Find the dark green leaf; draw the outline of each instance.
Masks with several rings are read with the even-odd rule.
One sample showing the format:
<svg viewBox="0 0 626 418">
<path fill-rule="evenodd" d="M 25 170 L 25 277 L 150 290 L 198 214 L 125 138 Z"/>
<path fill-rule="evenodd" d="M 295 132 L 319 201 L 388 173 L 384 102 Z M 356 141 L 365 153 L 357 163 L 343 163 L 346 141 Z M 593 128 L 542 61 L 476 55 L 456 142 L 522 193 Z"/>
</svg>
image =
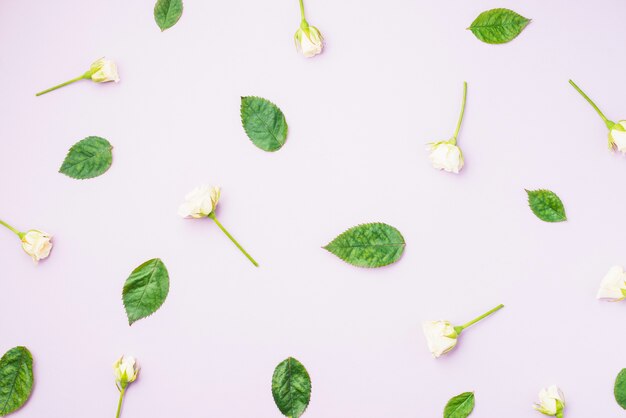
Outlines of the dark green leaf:
<svg viewBox="0 0 626 418">
<path fill-rule="evenodd" d="M 530 20 L 522 16 L 511 10 L 503 8 L 499 8 L 486 11 L 480 14 L 474 21 L 468 29 L 471 30 L 478 39 L 486 43 L 493 44 L 500 44 L 508 42 L 512 40 L 520 34 L 525 27 L 529 24 Z"/>
<path fill-rule="evenodd" d="M 168 272 L 163 262 L 159 259 L 152 259 L 142 264 L 133 271 L 126 281 L 123 290 L 123 300 L 130 326 L 138 320 L 149 316 L 158 310 L 164 302 L 169 292 L 169 277 Z"/>
<path fill-rule="evenodd" d="M 279 364 L 275 369 L 272 380 L 272 391 L 273 397 L 277 406 L 283 415 L 292 418 L 298 418 L 304 413 L 310 401 L 311 393 L 311 381 L 308 373 L 304 366 L 297 360 L 290 357 Z"/>
<path fill-rule="evenodd" d="M 561 222 L 567 220 L 563 204 L 559 197 L 554 193 L 548 190 L 538 190 L 532 191 L 526 190 L 529 201 L 529 205 L 534 214 L 540 219 L 547 222 Z"/>
<path fill-rule="evenodd" d="M 241 117 L 243 126 L 246 133 L 255 146 L 263 150 L 272 152 L 280 149 L 285 143 L 287 137 L 288 129 L 285 117 L 281 110 L 274 103 L 262 98 L 249 96 L 241 98 Z"/>
<path fill-rule="evenodd" d="M 470 415 L 474 408 L 475 402 L 475 398 L 474 393 L 470 392 L 465 392 L 450 399 L 446 405 L 443 414 L 444 418 L 465 418 Z"/>
<path fill-rule="evenodd" d="M 90 136 L 78 142 L 71 147 L 59 171 L 61 173 L 75 179 L 87 179 L 99 176 L 106 172 L 112 164 L 112 146 L 106 139 L 94 136 Z"/>
<path fill-rule="evenodd" d="M 395 262 L 399 260 L 405 248 L 405 242 L 403 237 L 399 231 L 392 226 L 382 223 L 370 223 L 357 226 L 349 229 L 337 237 L 331 242 L 323 248 L 334 254 L 343 260 L 353 265 L 360 267 L 381 267 Z"/>
<path fill-rule="evenodd" d="M 626 409 L 626 367 L 619 372 L 615 381 L 614 391 L 614 395 L 617 402 L 623 409 Z"/>
<path fill-rule="evenodd" d="M 33 362 L 32 355 L 26 347 L 15 347 L 4 354 L 0 361 L 0 416 L 5 416 L 21 408 L 27 401 L 31 393 L 34 379 L 32 370 Z"/>
<path fill-rule="evenodd" d="M 154 18 L 160 29 L 163 31 L 175 25 L 183 14 L 183 4 L 182 0 L 157 0 L 154 9 Z"/>
</svg>

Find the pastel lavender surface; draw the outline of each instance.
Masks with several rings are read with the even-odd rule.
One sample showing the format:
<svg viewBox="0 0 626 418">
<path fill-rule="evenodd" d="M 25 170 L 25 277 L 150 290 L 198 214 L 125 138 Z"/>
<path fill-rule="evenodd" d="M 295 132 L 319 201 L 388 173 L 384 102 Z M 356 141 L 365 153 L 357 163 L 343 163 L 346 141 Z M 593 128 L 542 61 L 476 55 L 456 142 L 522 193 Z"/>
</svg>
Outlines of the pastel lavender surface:
<svg viewBox="0 0 626 418">
<path fill-rule="evenodd" d="M 35 268 L 10 231 L 0 232 L 2 352 L 26 344 L 34 355 L 36 385 L 30 400 L 15 418 L 112 417 L 117 400 L 111 365 L 123 352 L 138 357 L 143 374 L 128 391 L 123 417 L 279 417 L 269 389 L 274 366 L 291 355 L 307 366 L 314 386 L 307 417 L 438 417 L 450 396 L 466 391 L 476 391 L 476 416 L 539 417 L 531 408 L 540 388 L 556 382 L 567 395 L 567 418 L 616 417 L 623 415 L 613 398 L 613 380 L 624 365 L 625 334 L 615 332 L 626 306 L 595 301 L 596 289 L 610 265 L 626 263 L 623 243 L 626 159 L 606 151 L 606 126 L 566 82 L 574 78 L 614 121 L 626 117 L 623 46 L 625 3 L 620 0 L 576 3 L 561 0 L 494 3 L 318 0 L 307 5 L 307 17 L 321 29 L 327 41 L 325 53 L 308 61 L 297 54 L 291 38 L 299 22 L 298 2 L 186 2 L 184 15 L 175 27 L 162 34 L 152 19 L 152 3 L 111 0 L 104 8 L 94 1 L 3 0 L 0 10 L 0 114 L 2 218 L 22 228 L 40 227 L 54 235 L 55 247 L 50 258 Z M 408 245 L 400 263 L 378 270 L 355 269 L 319 248 L 348 226 L 373 221 L 387 222 L 402 231 Z M 170 271 L 171 289 L 167 302 L 156 314 L 128 328 L 120 295 L 125 278 L 136 265 L 152 257 L 161 257 Z M 239 103 L 242 95 L 259 95 L 280 104 L 291 130 L 281 151 L 268 155 L 250 144 L 240 124 Z M 254 269 L 210 221 L 186 222 L 176 215 L 178 205 L 188 190 L 204 182 L 223 186 L 219 218 L 259 261 L 262 268 Z M 104 176 L 79 183 L 56 172 L 69 146 L 88 135 L 100 135 L 115 143 L 113 166 Z M 500 302 L 507 308 L 468 331 L 454 352 L 438 361 L 432 360 L 421 332 L 421 320 L 442 318 L 461 323 Z M 509 7 L 534 20 L 516 40 L 503 46 L 484 45 L 465 29 L 480 12 L 492 7 Z M 460 138 L 467 164 L 458 177 L 431 169 L 425 143 L 449 138 L 454 131 L 463 79 L 469 82 L 468 104 Z M 118 61 L 121 82 L 115 86 L 81 82 L 35 99 L 34 92 L 73 76 L 88 63 L 104 55 Z M 550 188 L 565 201 L 569 221 L 560 225 L 540 222 L 527 207 L 524 188 Z M 359 33 L 371 27 L 372 37 Z"/>
</svg>

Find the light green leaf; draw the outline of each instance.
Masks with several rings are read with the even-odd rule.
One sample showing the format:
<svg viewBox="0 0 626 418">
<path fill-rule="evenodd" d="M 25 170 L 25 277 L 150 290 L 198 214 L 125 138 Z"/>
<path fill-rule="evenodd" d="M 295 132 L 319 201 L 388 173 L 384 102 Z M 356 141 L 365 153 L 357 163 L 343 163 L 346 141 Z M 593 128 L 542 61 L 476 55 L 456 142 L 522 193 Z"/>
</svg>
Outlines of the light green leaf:
<svg viewBox="0 0 626 418">
<path fill-rule="evenodd" d="M 90 136 L 78 142 L 71 147 L 59 171 L 61 173 L 75 179 L 87 179 L 100 176 L 108 170 L 112 163 L 112 146 L 106 139 L 95 136 Z"/>
<path fill-rule="evenodd" d="M 169 290 L 169 277 L 168 272 L 163 262 L 159 258 L 149 260 L 142 264 L 133 271 L 126 281 L 123 290 L 123 301 L 126 311 L 129 323 L 131 325 L 138 320 L 151 315 L 161 307 L 167 297 Z"/>
<path fill-rule="evenodd" d="M 290 357 L 279 364 L 275 370 L 272 379 L 272 392 L 275 402 L 281 413 L 287 417 L 294 418 L 300 417 L 305 411 L 310 401 L 311 393 L 311 381 L 308 373 L 304 366 L 297 360 Z"/>
<path fill-rule="evenodd" d="M 0 360 L 0 416 L 5 416 L 21 408 L 27 401 L 31 393 L 34 380 L 32 367 L 33 363 L 32 355 L 26 347 L 17 346 L 5 353 Z"/>
<path fill-rule="evenodd" d="M 619 372 L 615 381 L 614 391 L 614 395 L 617 402 L 623 409 L 626 409 L 626 367 Z"/>
<path fill-rule="evenodd" d="M 403 237 L 399 231 L 392 226 L 382 223 L 370 223 L 357 226 L 349 229 L 338 236 L 331 242 L 323 248 L 334 254 L 343 260 L 353 265 L 360 267 L 381 267 L 395 262 L 399 260 L 405 248 L 405 242 Z"/>
<path fill-rule="evenodd" d="M 536 190 L 532 191 L 526 190 L 529 201 L 529 205 L 534 214 L 540 219 L 546 222 L 561 222 L 567 220 L 563 203 L 557 195 L 551 191 L 547 190 Z"/>
<path fill-rule="evenodd" d="M 257 97 L 249 96 L 241 98 L 241 117 L 244 130 L 254 145 L 263 150 L 271 152 L 279 150 L 285 143 L 288 132 L 288 126 L 284 115 L 280 109 L 273 103 L 263 98 Z"/>
<path fill-rule="evenodd" d="M 157 0 L 154 9 L 154 18 L 162 32 L 170 28 L 176 24 L 182 15 L 183 11 L 183 4 L 182 0 Z"/>
<path fill-rule="evenodd" d="M 450 399 L 446 405 L 443 414 L 444 418 L 465 418 L 469 416 L 472 412 L 474 408 L 475 402 L 475 398 L 474 393 L 470 392 L 465 392 Z"/>
<path fill-rule="evenodd" d="M 498 8 L 483 12 L 477 17 L 468 29 L 471 30 L 478 39 L 486 43 L 493 44 L 502 44 L 510 41 L 517 37 L 530 22 L 530 20 L 522 16 L 511 10 L 503 8 Z"/>
</svg>

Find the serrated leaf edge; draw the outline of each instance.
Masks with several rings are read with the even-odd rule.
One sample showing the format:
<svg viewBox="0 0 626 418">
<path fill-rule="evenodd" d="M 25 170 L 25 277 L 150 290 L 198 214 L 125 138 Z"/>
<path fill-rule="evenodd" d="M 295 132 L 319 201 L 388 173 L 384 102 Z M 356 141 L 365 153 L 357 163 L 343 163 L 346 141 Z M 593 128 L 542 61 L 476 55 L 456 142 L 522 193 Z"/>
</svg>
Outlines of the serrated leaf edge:
<svg viewBox="0 0 626 418">
<path fill-rule="evenodd" d="M 107 167 L 105 171 L 97 175 L 82 178 L 71 175 L 62 171 L 61 171 L 65 162 L 73 150 L 82 142 L 90 138 L 94 137 L 102 139 L 108 143 L 109 147 L 109 152 L 111 152 L 111 158 L 113 159 L 112 151 L 114 147 L 106 138 L 101 137 L 94 135 L 90 135 L 80 140 L 72 145 L 68 151 L 58 171 L 58 173 L 62 174 L 70 178 L 77 180 L 87 180 L 99 177 L 105 174 L 111 167 L 112 163 Z"/>
<path fill-rule="evenodd" d="M 467 398 L 460 406 L 463 405 L 471 399 L 471 400 L 475 400 L 475 393 L 476 392 L 473 391 L 469 392 L 464 392 L 454 396 L 453 397 L 449 399 L 444 408 L 444 413 L 445 415 L 445 410 L 448 406 L 450 402 L 456 398 L 457 398 L 466 394 L 471 394 L 472 396 Z M 468 416 L 473 412 L 474 406 L 472 406 L 472 410 L 470 412 L 467 416 Z M 453 411 L 454 412 L 458 412 L 458 407 L 457 410 Z M 444 414 L 444 418 L 446 418 L 445 416 Z"/>
<path fill-rule="evenodd" d="M 184 11 L 184 2 L 185 1 L 181 0 L 181 15 L 177 18 L 175 22 L 173 22 L 171 26 L 162 27 L 156 19 L 156 11 L 158 4 L 161 0 L 157 0 L 154 7 L 155 22 L 156 22 L 162 33 L 166 30 L 171 28 L 176 25 L 182 16 L 182 15 Z M 168 15 L 171 9 L 171 0 L 170 3 L 170 7 L 168 7 L 168 12 L 166 13 L 166 17 Z"/>
<path fill-rule="evenodd" d="M 529 207 L 535 216 L 540 220 L 544 222 L 551 223 L 556 223 L 568 221 L 567 214 L 565 207 L 560 197 L 554 192 L 550 190 L 546 189 L 540 189 L 532 190 L 524 189 L 527 194 L 527 202 Z M 535 211 L 530 202 L 530 193 L 535 193 L 538 192 L 547 192 L 551 193 L 556 196 L 559 201 L 563 207 L 564 219 L 560 220 L 551 221 L 547 221 L 540 218 Z"/>
<path fill-rule="evenodd" d="M 157 313 L 164 304 L 168 297 L 170 288 L 169 271 L 164 262 L 159 257 L 147 260 L 136 267 L 132 271 L 129 276 L 136 270 L 145 264 L 151 261 L 159 260 L 164 266 L 168 276 L 168 291 L 164 299 L 154 311 L 147 315 L 143 317 L 137 319 L 132 322 L 128 314 L 127 306 L 124 300 L 124 286 L 125 288 L 127 278 L 124 283 L 122 290 L 121 300 L 124 307 L 128 322 L 130 327 L 135 323 L 143 319 L 148 318 Z"/>
<path fill-rule="evenodd" d="M 483 26 L 485 25 L 478 26 L 474 26 L 474 24 L 479 17 L 485 13 L 500 10 L 504 10 L 509 11 L 515 14 L 525 20 L 525 21 L 518 34 L 517 34 L 511 39 L 507 41 L 501 42 L 491 42 L 480 39 L 479 40 L 485 43 L 493 45 L 502 44 L 510 42 L 517 38 L 532 21 L 532 19 L 524 16 L 511 9 L 505 8 L 495 8 L 493 9 L 485 10 L 478 15 L 466 30 L 469 30 L 476 36 L 474 29 L 481 28 L 488 28 L 493 26 Z"/>
<path fill-rule="evenodd" d="M 248 138 L 255 146 L 263 151 L 268 152 L 276 152 L 280 150 L 286 143 L 289 133 L 289 127 L 284 113 L 280 107 L 272 101 L 260 96 L 240 96 L 241 100 L 240 107 L 240 116 L 241 124 Z M 251 138 L 249 133 L 245 125 L 243 118 L 243 101 L 247 98 L 259 99 L 269 103 L 277 108 L 281 114 L 283 119 L 285 123 L 285 143 L 280 145 L 280 147 L 274 150 L 264 150 L 258 147 Z M 279 141 L 272 131 L 272 137 L 273 135 L 277 143 Z"/>
<path fill-rule="evenodd" d="M 308 408 L 310 404 L 310 400 L 312 397 L 313 391 L 313 387 L 312 380 L 308 371 L 308 370 L 304 364 L 294 357 L 290 356 L 284 360 L 280 361 L 274 369 L 274 373 L 282 363 L 292 360 L 296 362 L 302 366 L 307 376 L 309 383 L 310 388 L 309 395 L 309 401 L 306 406 L 302 412 L 298 417 L 292 416 L 288 418 L 298 418 L 304 414 Z M 278 407 L 278 403 L 276 400 L 272 389 L 272 396 L 277 407 Z M 274 374 L 270 383 L 270 386 L 273 386 Z M 282 411 L 278 408 L 281 413 L 282 415 Z M 273 387 L 270 388 L 273 389 Z"/>
<path fill-rule="evenodd" d="M 31 351 L 25 346 L 16 346 L 6 351 L 0 358 L 0 360 L 6 356 L 10 352 L 19 348 L 22 353 L 22 358 L 25 352 L 27 358 L 26 360 L 30 359 L 30 363 L 31 365 L 30 370 L 32 382 L 31 389 L 23 403 L 16 409 L 7 413 L 4 412 L 6 407 L 7 407 L 7 403 L 4 404 L 3 409 L 0 413 L 0 416 L 5 416 L 9 414 L 13 413 L 21 409 L 29 400 L 32 393 L 32 389 L 34 385 L 34 378 L 32 368 L 34 362 Z M 11 393 L 12 395 L 15 385 L 15 381 L 17 378 L 17 372 L 16 377 L 13 383 Z M 7 402 L 10 397 L 10 395 L 7 399 Z"/>
</svg>

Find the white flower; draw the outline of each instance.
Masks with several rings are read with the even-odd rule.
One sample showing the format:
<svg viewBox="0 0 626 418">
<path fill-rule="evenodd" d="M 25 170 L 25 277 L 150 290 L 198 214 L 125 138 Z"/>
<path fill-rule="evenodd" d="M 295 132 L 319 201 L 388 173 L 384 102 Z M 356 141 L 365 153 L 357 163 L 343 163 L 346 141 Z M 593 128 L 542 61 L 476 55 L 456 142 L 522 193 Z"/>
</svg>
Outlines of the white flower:
<svg viewBox="0 0 626 418">
<path fill-rule="evenodd" d="M 546 415 L 553 416 L 562 417 L 565 404 L 564 396 L 561 390 L 556 385 L 552 385 L 546 389 L 542 389 L 539 393 L 539 403 L 534 405 L 534 409 Z"/>
<path fill-rule="evenodd" d="M 605 276 L 602 281 L 596 298 L 613 302 L 624 300 L 626 297 L 626 274 L 621 266 L 613 266 Z"/>
<path fill-rule="evenodd" d="M 297 51 L 301 53 L 306 57 L 312 57 L 322 52 L 323 48 L 323 38 L 320 32 L 316 27 L 303 24 L 294 35 Z"/>
<path fill-rule="evenodd" d="M 90 70 L 91 76 L 90 76 L 93 81 L 101 83 L 110 81 L 119 82 L 119 77 L 116 64 L 112 61 L 105 58 L 101 58 L 92 64 Z"/>
<path fill-rule="evenodd" d="M 135 381 L 139 373 L 139 369 L 133 356 L 124 356 L 124 355 L 115 362 L 113 366 L 116 383 L 121 389 L 125 389 L 129 383 L 131 383 Z"/>
<path fill-rule="evenodd" d="M 36 230 L 30 230 L 21 236 L 22 247 L 27 254 L 31 256 L 36 265 L 38 261 L 48 257 L 52 248 L 51 237 L 50 235 L 42 231 Z"/>
<path fill-rule="evenodd" d="M 183 217 L 188 218 L 201 218 L 206 217 L 215 211 L 217 205 L 220 197 L 220 187 L 204 186 L 197 187 L 185 196 L 185 202 L 179 207 L 178 214 Z"/>
<path fill-rule="evenodd" d="M 429 158 L 432 164 L 435 169 L 442 169 L 446 171 L 458 174 L 463 166 L 464 162 L 462 153 L 459 147 L 455 145 L 452 141 L 443 141 L 429 144 L 430 153 Z"/>
<path fill-rule="evenodd" d="M 626 121 L 622 120 L 617 122 L 609 132 L 609 142 L 611 147 L 615 146 L 619 152 L 626 153 Z"/>
<path fill-rule="evenodd" d="M 437 358 L 453 349 L 457 343 L 458 334 L 452 324 L 447 321 L 440 320 L 438 321 L 429 321 L 423 322 L 423 331 L 428 343 L 428 347 L 433 356 Z"/>
</svg>

